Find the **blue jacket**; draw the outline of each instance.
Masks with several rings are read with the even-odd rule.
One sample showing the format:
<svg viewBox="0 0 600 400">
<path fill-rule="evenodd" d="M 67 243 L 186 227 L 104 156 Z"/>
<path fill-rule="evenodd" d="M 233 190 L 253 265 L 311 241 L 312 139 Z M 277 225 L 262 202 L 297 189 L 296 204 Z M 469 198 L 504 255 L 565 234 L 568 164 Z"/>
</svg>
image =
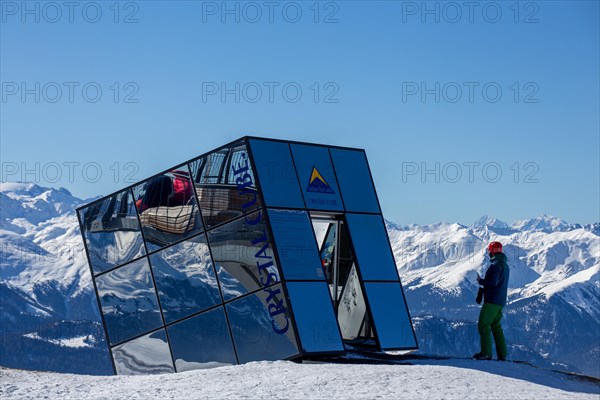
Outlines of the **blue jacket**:
<svg viewBox="0 0 600 400">
<path fill-rule="evenodd" d="M 490 266 L 486 272 L 485 276 L 486 277 L 480 280 L 480 284 L 484 286 L 484 303 L 490 303 L 501 306 L 505 306 L 506 305 L 509 274 L 509 268 L 506 260 L 507 258 L 505 254 L 501 253 L 495 253 L 491 258 Z"/>
</svg>

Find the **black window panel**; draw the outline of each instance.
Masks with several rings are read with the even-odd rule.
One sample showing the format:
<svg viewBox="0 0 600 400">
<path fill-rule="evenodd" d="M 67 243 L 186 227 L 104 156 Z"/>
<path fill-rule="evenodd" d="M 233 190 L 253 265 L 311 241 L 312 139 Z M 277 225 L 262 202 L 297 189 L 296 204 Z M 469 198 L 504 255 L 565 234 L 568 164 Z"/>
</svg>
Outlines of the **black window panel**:
<svg viewBox="0 0 600 400">
<path fill-rule="evenodd" d="M 194 194 L 194 187 L 187 166 L 173 170 L 169 172 L 152 178 L 137 186 L 133 190 L 146 244 L 150 252 L 158 250 L 169 244 L 179 241 L 202 231 L 203 225 Z"/>
<path fill-rule="evenodd" d="M 268 214 L 282 268 L 283 273 L 286 279 L 307 280 L 324 280 L 324 272 L 316 245 L 313 229 L 307 212 L 294 210 L 279 210 L 269 209 Z"/>
<path fill-rule="evenodd" d="M 223 296 L 226 301 L 280 281 L 277 265 L 273 255 L 272 244 L 267 231 L 267 227 L 263 210 L 259 210 L 251 214 L 215 228 L 208 232 L 208 237 Z"/>
<path fill-rule="evenodd" d="M 195 189 L 207 229 L 226 222 L 251 212 L 261 206 L 255 179 L 245 145 L 241 142 L 230 147 L 225 148 L 198 159 L 189 164 L 193 176 Z"/>
<path fill-rule="evenodd" d="M 286 143 L 276 141 L 249 139 L 251 149 L 260 181 L 261 189 L 266 206 L 293 208 L 303 208 L 305 207 L 289 145 Z"/>
<path fill-rule="evenodd" d="M 291 358 L 299 353 L 297 344 L 288 307 L 281 285 L 275 285 L 234 301 L 226 305 L 234 341 L 240 363 L 263 360 L 277 360 Z"/>
<path fill-rule="evenodd" d="M 117 374 L 122 375 L 155 374 L 174 372 L 170 351 L 166 336 L 164 329 L 160 330 L 138 338 L 112 348 L 112 354 Z"/>
<path fill-rule="evenodd" d="M 358 150 L 349 150 L 332 148 L 330 151 L 339 185 L 341 190 L 345 207 L 347 211 L 380 213 L 380 211 L 369 169 L 364 151 Z"/>
<path fill-rule="evenodd" d="M 340 351 L 344 350 L 332 304 L 329 292 L 329 288 L 327 282 L 288 282 L 287 286 L 302 346 L 304 352 L 309 353 Z"/>
<path fill-rule="evenodd" d="M 97 202 L 79 211 L 84 235 L 86 241 L 90 262 L 94 274 L 98 274 L 139 257 L 145 254 L 145 249 L 131 191 L 125 190 Z"/>
<path fill-rule="evenodd" d="M 180 372 L 189 370 L 237 364 L 232 342 L 223 307 L 220 307 L 185 320 L 168 327 L 169 337 L 177 371 Z"/>
<path fill-rule="evenodd" d="M 356 254 L 362 279 L 366 281 L 372 280 L 377 281 L 398 281 L 398 275 L 394 258 L 391 249 L 383 219 L 380 215 L 347 213 L 346 218 L 348 225 L 350 235 Z"/>
<path fill-rule="evenodd" d="M 221 302 L 218 284 L 205 235 L 199 235 L 150 255 L 150 261 L 153 271 L 158 293 L 166 323 L 174 321 L 211 307 Z"/>
<path fill-rule="evenodd" d="M 413 332 L 411 321 L 409 316 L 401 286 L 399 282 L 365 282 L 365 287 L 366 293 L 372 312 L 373 318 L 382 349 L 417 349 L 417 344 Z"/>
<path fill-rule="evenodd" d="M 110 342 L 115 344 L 157 328 L 162 325 L 162 320 L 148 262 L 145 257 L 95 278 Z"/>
</svg>

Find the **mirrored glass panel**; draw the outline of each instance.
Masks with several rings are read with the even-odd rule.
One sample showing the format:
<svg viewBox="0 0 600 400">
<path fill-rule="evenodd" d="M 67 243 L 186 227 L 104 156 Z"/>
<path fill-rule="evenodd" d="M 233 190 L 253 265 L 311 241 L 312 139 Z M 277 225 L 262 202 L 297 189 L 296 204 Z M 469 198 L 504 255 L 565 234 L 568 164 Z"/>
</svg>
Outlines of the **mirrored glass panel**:
<svg viewBox="0 0 600 400">
<path fill-rule="evenodd" d="M 234 301 L 226 305 L 232 332 L 240 363 L 263 360 L 277 360 L 290 358 L 298 354 L 298 348 L 287 303 L 280 284 L 276 285 Z"/>
<path fill-rule="evenodd" d="M 373 280 L 377 280 L 398 281 L 398 274 L 385 228 L 381 215 L 357 214 L 346 213 L 346 218 L 352 243 L 353 243 L 361 276 L 364 281 Z"/>
<path fill-rule="evenodd" d="M 282 210 L 269 209 L 268 212 L 270 222 L 281 264 L 283 273 L 286 279 L 313 280 L 324 280 L 324 271 L 320 260 L 310 219 L 306 211 Z"/>
<path fill-rule="evenodd" d="M 329 351 L 343 351 L 343 346 L 327 285 L 325 282 L 287 282 L 287 286 L 303 350 L 308 353 L 315 353 Z"/>
<path fill-rule="evenodd" d="M 344 287 L 350 275 L 352 269 L 355 268 L 355 260 L 348 234 L 346 225 L 343 220 L 335 219 L 323 220 L 313 219 L 313 226 L 317 226 L 322 231 L 318 234 L 321 238 L 320 258 L 326 279 L 330 287 L 332 298 L 337 307 Z"/>
<path fill-rule="evenodd" d="M 180 319 L 220 303 L 221 299 L 215 272 L 212 263 L 205 235 L 199 235 L 187 240 L 150 255 L 150 263 L 152 267 L 160 301 L 166 323 Z"/>
<path fill-rule="evenodd" d="M 321 210 L 332 210 L 343 211 L 343 206 L 340 194 L 328 149 L 327 147 L 295 144 L 290 144 L 291 149 L 305 203 L 308 209 Z"/>
<path fill-rule="evenodd" d="M 213 229 L 207 233 L 223 296 L 226 301 L 257 289 L 277 283 L 280 279 L 270 239 L 268 235 L 264 215 L 262 209 L 253 213 Z"/>
<path fill-rule="evenodd" d="M 316 237 L 317 243 L 318 248 L 321 249 L 323 245 L 330 226 L 331 225 L 329 221 L 312 220 L 313 230 Z"/>
<path fill-rule="evenodd" d="M 162 329 L 160 330 L 133 340 L 112 348 L 112 353 L 117 375 L 157 374 L 174 372 L 169 346 L 167 342 L 165 331 Z"/>
<path fill-rule="evenodd" d="M 261 206 L 254 176 L 246 147 L 242 141 L 238 143 L 200 158 L 189 164 L 193 177 L 194 187 L 200 203 L 201 212 L 207 229 L 249 213 Z"/>
<path fill-rule="evenodd" d="M 362 290 L 355 266 L 353 264 L 348 278 L 341 293 L 338 308 L 338 319 L 339 325 L 342 335 L 345 340 L 355 340 L 364 337 L 365 328 L 368 323 L 368 319 L 367 308 Z"/>
<path fill-rule="evenodd" d="M 203 228 L 202 222 L 194 194 L 194 187 L 186 165 L 159 176 L 154 177 L 137 186 L 133 190 L 146 244 L 150 252 L 157 250 L 165 246 L 200 232 Z"/>
<path fill-rule="evenodd" d="M 359 150 L 350 150 L 330 148 L 330 151 L 345 207 L 347 212 L 365 212 L 380 213 L 380 211 L 366 157 L 364 152 Z"/>
<path fill-rule="evenodd" d="M 177 370 L 179 372 L 195 369 L 209 368 L 227 365 L 233 365 L 237 364 L 230 333 L 227 324 L 223 308 L 220 307 L 175 324 L 167 328 Z"/>
<path fill-rule="evenodd" d="M 376 330 L 382 349 L 413 349 L 417 348 L 416 342 L 403 293 L 399 283 L 377 282 L 366 282 L 365 285 L 366 294 L 370 305 Z"/>
<path fill-rule="evenodd" d="M 110 343 L 115 344 L 157 328 L 162 325 L 162 320 L 148 262 L 145 257 L 97 277 L 96 282 L 102 310 L 104 315 Z"/>
<path fill-rule="evenodd" d="M 79 211 L 81 223 L 88 250 L 90 262 L 95 275 L 144 255 L 145 251 L 139 223 L 136 213 L 131 190 L 126 190 L 94 203 L 86 208 Z"/>
<path fill-rule="evenodd" d="M 267 206 L 298 208 L 305 208 L 289 147 L 288 143 L 264 140 L 250 139 L 249 142 L 256 167 L 264 200 Z"/>
</svg>

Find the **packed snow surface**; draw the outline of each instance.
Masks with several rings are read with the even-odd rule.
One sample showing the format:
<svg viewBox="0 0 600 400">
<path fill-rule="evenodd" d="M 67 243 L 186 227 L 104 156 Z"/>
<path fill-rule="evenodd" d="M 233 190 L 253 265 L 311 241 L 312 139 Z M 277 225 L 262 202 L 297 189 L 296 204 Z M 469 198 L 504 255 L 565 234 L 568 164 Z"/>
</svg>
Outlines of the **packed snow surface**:
<svg viewBox="0 0 600 400">
<path fill-rule="evenodd" d="M 174 374 L 135 376 L 95 376 L 64 374 L 6 369 L 0 369 L 0 398 L 5 399 L 21 398 L 82 399 L 193 399 L 200 398 L 247 399 L 278 398 L 301 399 L 441 399 L 598 399 L 600 395 L 600 384 L 563 374 L 534 368 L 526 365 L 491 361 L 453 360 L 421 360 L 412 365 L 333 364 L 318 363 L 304 364 L 283 361 L 250 363 L 244 365 L 192 371 Z"/>
</svg>

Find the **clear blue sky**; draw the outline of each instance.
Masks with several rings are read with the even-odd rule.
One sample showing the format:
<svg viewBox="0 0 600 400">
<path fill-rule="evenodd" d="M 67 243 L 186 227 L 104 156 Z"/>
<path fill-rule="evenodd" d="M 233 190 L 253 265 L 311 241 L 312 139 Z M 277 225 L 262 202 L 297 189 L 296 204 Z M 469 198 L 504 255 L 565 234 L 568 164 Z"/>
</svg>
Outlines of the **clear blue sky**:
<svg viewBox="0 0 600 400">
<path fill-rule="evenodd" d="M 299 2 L 226 3 L 232 14 L 223 9 L 222 2 L 178 1 L 97 2 L 76 2 L 71 10 L 61 2 L 1 2 L 0 74 L 2 83 L 1 138 L 2 179 L 12 181 L 23 178 L 47 186 L 65 186 L 80 198 L 106 194 L 127 185 L 127 174 L 138 180 L 246 134 L 366 148 L 385 216 L 401 224 L 447 221 L 469 224 L 484 213 L 509 221 L 548 213 L 572 222 L 588 223 L 600 220 L 599 23 L 600 13 L 597 1 L 502 2 L 480 2 L 471 10 L 461 2 L 421 2 L 379 1 Z M 222 101 L 220 84 L 232 90 Z M 303 95 L 294 103 L 298 86 Z M 269 100 L 269 84 L 275 90 Z M 96 88 L 103 90 L 97 102 Z M 422 176 L 423 168 L 434 171 Z"/>
</svg>

